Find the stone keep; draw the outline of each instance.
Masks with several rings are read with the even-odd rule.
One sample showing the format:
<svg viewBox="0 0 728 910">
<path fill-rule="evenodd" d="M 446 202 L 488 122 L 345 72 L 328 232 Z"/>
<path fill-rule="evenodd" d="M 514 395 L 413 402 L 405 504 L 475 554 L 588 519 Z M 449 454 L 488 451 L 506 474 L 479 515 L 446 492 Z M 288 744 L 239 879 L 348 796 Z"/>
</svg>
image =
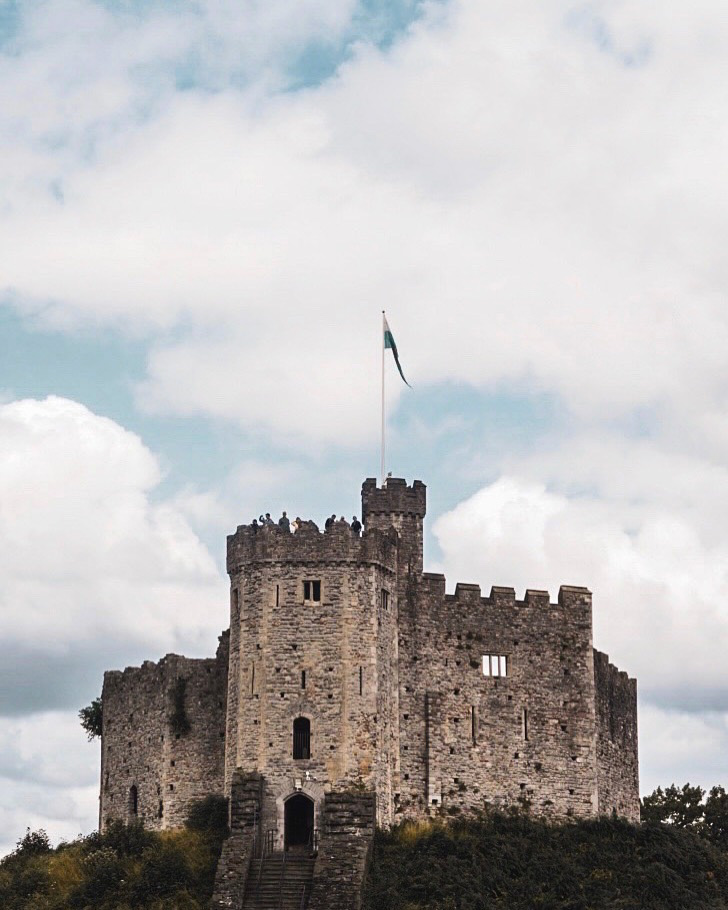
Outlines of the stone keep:
<svg viewBox="0 0 728 910">
<path fill-rule="evenodd" d="M 254 775 L 260 796 L 254 824 L 278 847 L 308 841 L 322 826 L 326 794 L 367 790 L 376 793 L 376 821 L 384 827 L 402 819 L 524 803 L 538 814 L 562 818 L 616 813 L 636 821 L 639 817 L 636 682 L 610 664 L 607 656 L 593 649 L 591 593 L 585 588 L 562 587 L 554 604 L 546 591 L 530 590 L 518 601 L 512 588 L 496 587 L 485 598 L 477 585 L 459 584 L 447 595 L 444 576 L 423 572 L 424 484 L 389 477 L 381 488 L 371 478 L 362 485 L 363 533 L 359 537 L 342 521 L 323 533 L 310 521 L 293 534 L 276 527 L 241 526 L 228 538 L 227 565 L 231 583 L 229 631 L 222 634 L 216 658 L 196 661 L 170 654 L 159 662 L 104 675 L 100 819 L 141 817 L 150 828 L 181 825 L 190 802 L 209 794 L 232 795 L 240 775 Z"/>
</svg>

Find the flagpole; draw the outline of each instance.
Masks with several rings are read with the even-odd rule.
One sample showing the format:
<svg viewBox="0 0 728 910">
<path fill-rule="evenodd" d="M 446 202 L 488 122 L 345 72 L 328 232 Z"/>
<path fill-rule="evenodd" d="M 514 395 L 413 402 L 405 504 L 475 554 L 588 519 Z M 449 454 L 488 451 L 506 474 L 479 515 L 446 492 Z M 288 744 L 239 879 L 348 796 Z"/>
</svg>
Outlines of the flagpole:
<svg viewBox="0 0 728 910">
<path fill-rule="evenodd" d="M 382 328 L 381 332 L 382 356 L 381 387 L 381 483 L 383 488 L 385 481 L 385 334 L 385 311 L 382 309 Z"/>
</svg>

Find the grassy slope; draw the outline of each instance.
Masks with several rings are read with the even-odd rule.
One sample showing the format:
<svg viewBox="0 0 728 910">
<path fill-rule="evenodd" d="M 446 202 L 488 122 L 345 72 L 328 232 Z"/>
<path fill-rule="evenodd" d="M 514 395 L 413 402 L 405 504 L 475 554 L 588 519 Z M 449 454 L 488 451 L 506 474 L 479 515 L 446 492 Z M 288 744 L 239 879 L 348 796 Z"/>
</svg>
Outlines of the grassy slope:
<svg viewBox="0 0 728 910">
<path fill-rule="evenodd" d="M 377 836 L 374 860 L 365 898 L 364 910 L 509 910 L 592 910 L 633 908 L 643 910 L 716 910 L 728 907 L 728 857 L 694 834 L 664 825 L 637 826 L 612 818 L 553 826 L 522 816 L 493 815 L 477 820 L 459 820 L 451 824 L 407 825 Z"/>
</svg>

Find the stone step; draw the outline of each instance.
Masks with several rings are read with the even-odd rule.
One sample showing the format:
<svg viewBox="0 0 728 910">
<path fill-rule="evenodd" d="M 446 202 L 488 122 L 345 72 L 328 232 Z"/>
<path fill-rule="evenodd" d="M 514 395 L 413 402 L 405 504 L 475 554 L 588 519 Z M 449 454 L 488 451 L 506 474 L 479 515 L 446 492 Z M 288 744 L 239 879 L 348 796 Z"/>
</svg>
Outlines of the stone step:
<svg viewBox="0 0 728 910">
<path fill-rule="evenodd" d="M 302 890 L 306 886 L 306 897 L 310 893 L 315 861 L 305 852 L 293 852 L 285 855 L 281 852 L 275 852 L 252 862 L 246 886 L 242 910 L 300 910 Z"/>
</svg>

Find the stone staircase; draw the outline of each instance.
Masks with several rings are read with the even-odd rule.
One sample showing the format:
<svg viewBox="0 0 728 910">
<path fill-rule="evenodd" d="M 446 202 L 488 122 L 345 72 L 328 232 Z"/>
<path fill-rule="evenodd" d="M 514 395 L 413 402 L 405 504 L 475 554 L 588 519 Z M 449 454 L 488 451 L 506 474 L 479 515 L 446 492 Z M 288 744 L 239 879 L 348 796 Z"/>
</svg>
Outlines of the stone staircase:
<svg viewBox="0 0 728 910">
<path fill-rule="evenodd" d="M 303 910 L 307 905 L 312 883 L 315 859 L 310 857 L 308 852 L 297 852 L 292 850 L 287 853 L 279 852 L 268 853 L 261 859 L 253 859 L 250 866 L 243 903 L 243 910 Z"/>
</svg>

